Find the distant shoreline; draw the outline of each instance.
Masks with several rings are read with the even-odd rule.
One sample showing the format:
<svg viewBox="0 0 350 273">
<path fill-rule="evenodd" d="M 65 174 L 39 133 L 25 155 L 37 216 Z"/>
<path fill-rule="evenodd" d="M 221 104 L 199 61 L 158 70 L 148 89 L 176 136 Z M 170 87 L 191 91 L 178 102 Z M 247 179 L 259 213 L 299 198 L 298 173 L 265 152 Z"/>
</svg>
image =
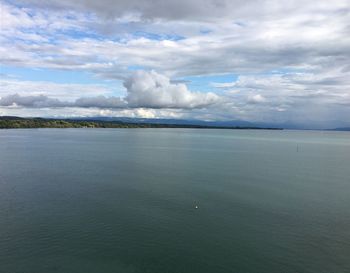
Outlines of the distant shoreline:
<svg viewBox="0 0 350 273">
<path fill-rule="evenodd" d="M 35 118 L 7 117 L 0 117 L 0 129 L 9 129 L 52 128 L 182 128 L 205 129 L 247 129 L 270 130 L 283 130 L 283 128 L 246 127 L 240 126 L 213 126 L 199 125 L 179 124 L 175 124 L 141 123 L 137 123 L 118 121 L 104 121 L 90 120 L 61 119 Z"/>
</svg>

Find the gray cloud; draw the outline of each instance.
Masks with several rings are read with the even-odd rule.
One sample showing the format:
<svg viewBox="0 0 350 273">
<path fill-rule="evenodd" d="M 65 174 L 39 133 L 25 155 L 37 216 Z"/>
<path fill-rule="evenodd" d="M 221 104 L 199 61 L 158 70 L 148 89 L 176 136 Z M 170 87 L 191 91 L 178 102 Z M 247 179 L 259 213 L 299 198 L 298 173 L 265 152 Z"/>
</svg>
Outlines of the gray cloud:
<svg viewBox="0 0 350 273">
<path fill-rule="evenodd" d="M 146 19 L 154 19 L 159 18 L 171 20 L 189 19 L 192 20 L 207 20 L 210 18 L 218 18 L 234 14 L 248 14 L 249 8 L 258 5 L 264 9 L 268 8 L 266 1 L 252 1 L 248 2 L 240 0 L 180 0 L 176 1 L 168 0 L 155 0 L 151 1 L 145 0 L 102 0 L 98 1 L 92 0 L 78 0 L 74 1 L 64 0 L 54 0 L 50 1 L 40 0 L 27 0 L 23 1 L 15 1 L 18 3 L 35 5 L 39 7 L 57 9 L 57 8 L 66 9 L 73 9 L 93 12 L 108 18 L 120 17 L 127 14 L 134 14 L 135 18 L 140 17 Z M 270 3 L 270 8 L 280 8 L 276 5 Z"/>
<path fill-rule="evenodd" d="M 39 108 L 55 108 L 70 107 L 93 108 L 125 108 L 126 106 L 124 101 L 117 97 L 106 97 L 102 96 L 90 97 L 85 97 L 79 98 L 72 102 L 66 101 L 62 101 L 58 99 L 49 97 L 44 95 L 36 95 L 28 96 L 16 94 L 8 95 L 0 98 L 0 106 L 11 107 Z"/>
<path fill-rule="evenodd" d="M 52 1 L 30 0 L 21 3 L 31 8 L 33 4 L 46 9 L 27 10 L 11 5 L 5 5 L 3 9 L 4 24 L 2 24 L 3 44 L 0 48 L 0 61 L 8 65 L 87 71 L 106 79 L 124 79 L 130 73 L 128 66 L 146 67 L 174 76 L 207 75 L 221 73 L 259 73 L 281 68 L 326 70 L 335 67 L 348 68 L 350 47 L 350 7 L 348 1 L 318 1 L 318 5 L 303 1 L 292 1 L 288 4 L 277 1 L 254 0 L 256 1 L 194 0 L 168 1 L 164 0 L 148 1 L 137 0 L 123 1 L 102 0 Z M 115 37 L 108 31 L 99 39 L 94 38 L 103 24 L 116 31 Z M 83 40 L 63 32 L 59 29 L 79 31 L 87 35 Z M 166 36 L 171 33 L 170 38 L 157 39 L 149 39 L 147 35 Z M 136 11 L 143 16 L 139 24 L 132 14 Z M 125 35 L 120 35 L 120 26 L 129 25 Z M 98 16 L 91 19 L 85 12 L 95 12 Z M 171 35 L 183 37 L 179 40 L 172 40 Z M 145 32 L 144 36 L 134 36 L 140 31 Z M 35 29 L 36 36 L 29 35 L 32 29 Z M 202 29 L 210 31 L 202 36 Z M 197 23 L 195 19 L 209 21 Z M 28 14 L 34 13 L 35 17 Z M 160 22 L 157 18 L 163 18 Z"/>
<path fill-rule="evenodd" d="M 64 107 L 70 105 L 70 104 L 61 101 L 57 99 L 48 98 L 48 97 L 43 95 L 29 96 L 21 96 L 17 94 L 15 94 L 6 96 L 0 98 L 0 106 L 15 106 L 15 105 L 24 107 L 37 108 L 58 107 Z"/>
<path fill-rule="evenodd" d="M 252 0 L 248 1 L 242 0 L 179 0 L 175 1 L 171 0 L 102 0 L 98 1 L 92 0 L 77 0 L 73 1 L 67 0 L 53 0 L 49 1 L 41 0 L 18 0 L 14 2 L 24 5 L 33 5 L 47 9 L 53 9 L 74 10 L 86 12 L 91 12 L 99 15 L 108 20 L 115 18 L 127 17 L 123 19 L 135 22 L 141 19 L 146 20 L 155 19 L 191 21 L 196 20 L 205 21 L 209 21 L 226 18 L 233 20 L 244 19 L 256 19 L 260 20 L 269 17 L 283 16 L 286 14 L 293 14 L 300 13 L 306 10 L 329 12 L 330 8 L 329 1 L 323 0 L 319 0 L 316 5 L 311 1 L 304 1 L 300 0 L 283 3 L 278 0 Z M 332 2 L 332 9 L 339 15 L 349 13 L 349 8 L 346 1 L 338 0 Z M 243 25 L 244 23 L 237 22 Z"/>
<path fill-rule="evenodd" d="M 85 97 L 77 99 L 73 105 L 76 107 L 91 108 L 123 108 L 127 107 L 127 105 L 125 101 L 118 97 L 110 97 L 108 98 L 104 96 L 98 96 L 94 97 Z"/>
</svg>

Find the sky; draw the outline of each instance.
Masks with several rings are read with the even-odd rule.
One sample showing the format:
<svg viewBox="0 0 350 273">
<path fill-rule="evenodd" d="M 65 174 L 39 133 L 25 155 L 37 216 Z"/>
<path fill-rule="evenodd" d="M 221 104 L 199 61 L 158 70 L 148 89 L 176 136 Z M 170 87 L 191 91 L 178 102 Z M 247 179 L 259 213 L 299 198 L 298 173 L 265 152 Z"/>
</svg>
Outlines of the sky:
<svg viewBox="0 0 350 273">
<path fill-rule="evenodd" d="M 350 124 L 350 0 L 291 0 L 287 1 L 271 0 L 109 0 L 0 0 L 0 115 L 12 115 L 28 117 L 87 117 L 96 116 L 220 120 L 242 120 L 254 122 L 291 123 L 311 126 L 335 127 Z"/>
</svg>

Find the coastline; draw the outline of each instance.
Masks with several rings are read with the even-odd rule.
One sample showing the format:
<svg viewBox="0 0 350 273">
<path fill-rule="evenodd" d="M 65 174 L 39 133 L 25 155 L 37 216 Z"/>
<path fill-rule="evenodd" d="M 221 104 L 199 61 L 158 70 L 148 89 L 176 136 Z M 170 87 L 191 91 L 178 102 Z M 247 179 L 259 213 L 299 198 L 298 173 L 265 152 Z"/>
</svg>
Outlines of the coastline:
<svg viewBox="0 0 350 273">
<path fill-rule="evenodd" d="M 238 129 L 242 130 L 246 129 L 263 130 L 283 130 L 283 128 L 250 127 L 234 126 L 210 126 L 200 125 L 178 124 L 144 123 L 137 123 L 117 121 L 108 121 L 86 120 L 64 119 L 31 118 L 9 117 L 0 117 L 0 129 L 9 129 L 52 128 L 182 128 L 205 129 Z"/>
</svg>

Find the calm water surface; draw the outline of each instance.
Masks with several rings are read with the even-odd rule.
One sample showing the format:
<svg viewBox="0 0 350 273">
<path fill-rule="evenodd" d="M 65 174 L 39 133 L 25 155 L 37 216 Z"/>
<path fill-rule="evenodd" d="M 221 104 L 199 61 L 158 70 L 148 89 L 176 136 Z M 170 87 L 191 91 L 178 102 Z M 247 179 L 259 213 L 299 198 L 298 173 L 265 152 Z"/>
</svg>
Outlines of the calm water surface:
<svg viewBox="0 0 350 273">
<path fill-rule="evenodd" d="M 117 272 L 182 273 L 230 272 L 249 273 L 341 273 L 350 272 L 350 133 L 340 132 L 226 130 L 163 129 L 42 129 L 38 130 L 0 130 L 0 273 L 87 273 L 94 272 L 113 273 Z"/>
</svg>

